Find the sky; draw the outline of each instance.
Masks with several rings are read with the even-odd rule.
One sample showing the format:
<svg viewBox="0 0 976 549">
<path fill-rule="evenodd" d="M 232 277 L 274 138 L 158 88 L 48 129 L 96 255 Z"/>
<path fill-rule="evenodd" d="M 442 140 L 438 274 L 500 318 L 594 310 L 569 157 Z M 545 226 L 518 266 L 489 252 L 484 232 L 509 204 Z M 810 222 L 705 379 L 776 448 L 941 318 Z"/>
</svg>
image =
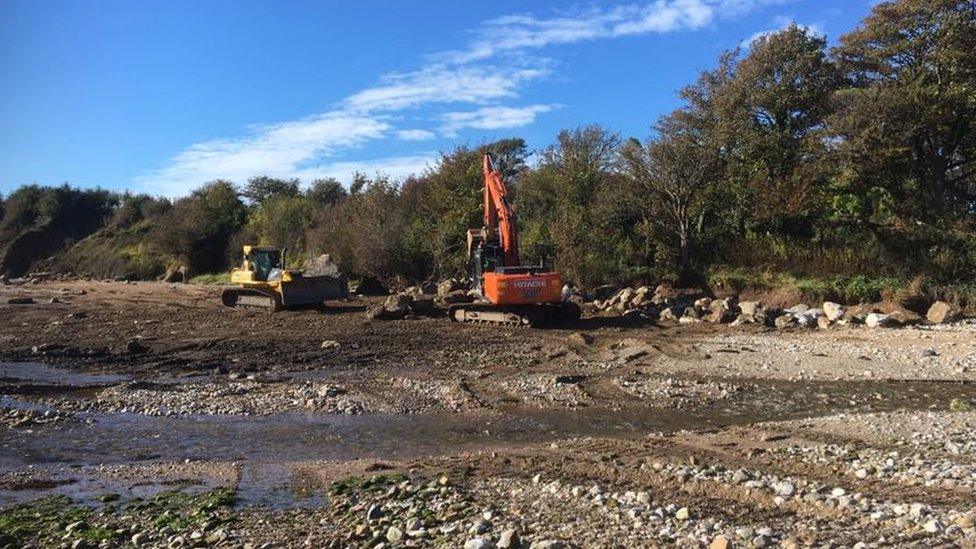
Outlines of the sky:
<svg viewBox="0 0 976 549">
<path fill-rule="evenodd" d="M 646 138 L 654 121 L 680 105 L 676 92 L 714 64 L 720 53 L 794 22 L 826 36 L 832 43 L 866 16 L 875 0 L 670 0 L 565 2 L 332 0 L 3 0 L 0 4 L 0 194 L 24 184 L 94 186 L 174 197 L 219 177 L 243 184 L 251 176 L 299 177 L 306 184 L 319 177 L 335 177 L 347 183 L 355 171 L 401 178 L 433 164 L 441 152 L 512 136 L 525 138 L 531 151 L 547 147 L 561 129 L 598 123 L 626 137 Z"/>
</svg>

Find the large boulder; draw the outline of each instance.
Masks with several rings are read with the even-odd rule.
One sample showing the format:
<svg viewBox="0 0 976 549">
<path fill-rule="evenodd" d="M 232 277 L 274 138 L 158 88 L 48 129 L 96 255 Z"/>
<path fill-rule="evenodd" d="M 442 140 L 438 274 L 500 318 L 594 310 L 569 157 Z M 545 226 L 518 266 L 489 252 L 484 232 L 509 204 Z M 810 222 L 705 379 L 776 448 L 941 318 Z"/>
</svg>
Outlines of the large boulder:
<svg viewBox="0 0 976 549">
<path fill-rule="evenodd" d="M 705 318 L 708 322 L 715 323 L 723 323 L 732 321 L 735 317 L 735 313 L 736 305 L 733 299 L 727 298 L 720 300 L 713 300 L 709 305 L 709 311 Z"/>
<path fill-rule="evenodd" d="M 878 313 L 870 313 L 865 318 L 865 325 L 870 328 L 889 327 L 897 327 L 900 323 L 890 315 Z"/>
<path fill-rule="evenodd" d="M 336 278 L 343 278 L 338 265 L 334 262 L 329 254 L 323 254 L 315 258 L 307 260 L 302 267 L 303 275 L 307 277 L 324 276 L 328 276 Z"/>
<path fill-rule="evenodd" d="M 450 278 L 452 279 L 446 279 L 438 282 L 436 290 L 438 297 L 443 297 L 453 292 L 466 289 L 462 283 L 456 279 Z"/>
<path fill-rule="evenodd" d="M 831 322 L 835 322 L 845 317 L 845 311 L 844 307 L 837 303 L 828 301 L 823 303 L 822 308 L 824 315 Z"/>
<path fill-rule="evenodd" d="M 367 319 L 386 320 L 404 319 L 412 310 L 412 305 L 414 302 L 414 298 L 410 293 L 402 292 L 402 293 L 391 295 L 380 305 L 375 305 L 368 308 L 366 312 Z"/>
<path fill-rule="evenodd" d="M 469 292 L 462 289 L 458 289 L 440 297 L 441 301 L 446 304 L 470 303 L 476 299 Z"/>
<path fill-rule="evenodd" d="M 935 301 L 927 311 L 926 318 L 930 323 L 937 324 L 949 323 L 959 319 L 961 315 L 961 312 L 956 306 L 944 301 Z"/>
</svg>

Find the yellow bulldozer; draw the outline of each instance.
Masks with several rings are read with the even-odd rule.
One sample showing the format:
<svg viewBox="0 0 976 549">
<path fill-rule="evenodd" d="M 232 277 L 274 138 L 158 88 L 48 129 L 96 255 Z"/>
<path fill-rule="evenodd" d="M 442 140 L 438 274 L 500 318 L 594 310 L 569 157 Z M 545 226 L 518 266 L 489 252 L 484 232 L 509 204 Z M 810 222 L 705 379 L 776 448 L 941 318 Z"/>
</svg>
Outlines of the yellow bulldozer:
<svg viewBox="0 0 976 549">
<path fill-rule="evenodd" d="M 243 250 L 243 259 L 241 267 L 234 269 L 231 274 L 231 281 L 238 287 L 224 288 L 221 297 L 222 304 L 229 307 L 254 307 L 268 309 L 272 311 L 305 307 L 323 307 L 326 300 L 345 299 L 349 293 L 345 277 L 326 275 L 308 275 L 301 270 L 285 269 L 285 249 L 277 247 L 244 245 Z"/>
</svg>

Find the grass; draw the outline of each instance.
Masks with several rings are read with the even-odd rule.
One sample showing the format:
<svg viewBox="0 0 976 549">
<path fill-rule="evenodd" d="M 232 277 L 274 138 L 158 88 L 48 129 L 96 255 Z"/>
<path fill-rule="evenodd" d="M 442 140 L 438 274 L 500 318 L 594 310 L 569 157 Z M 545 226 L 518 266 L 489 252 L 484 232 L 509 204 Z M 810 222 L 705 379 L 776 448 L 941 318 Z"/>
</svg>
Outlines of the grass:
<svg viewBox="0 0 976 549">
<path fill-rule="evenodd" d="M 753 271 L 741 269 L 719 269 L 710 272 L 707 277 L 708 286 L 729 289 L 739 292 L 746 290 L 767 291 L 794 290 L 814 301 L 832 300 L 847 304 L 876 302 L 885 299 L 890 299 L 903 293 L 908 286 L 908 281 L 891 277 L 872 277 L 861 275 L 846 277 L 798 277 L 785 273 L 774 273 L 770 271 Z"/>
</svg>

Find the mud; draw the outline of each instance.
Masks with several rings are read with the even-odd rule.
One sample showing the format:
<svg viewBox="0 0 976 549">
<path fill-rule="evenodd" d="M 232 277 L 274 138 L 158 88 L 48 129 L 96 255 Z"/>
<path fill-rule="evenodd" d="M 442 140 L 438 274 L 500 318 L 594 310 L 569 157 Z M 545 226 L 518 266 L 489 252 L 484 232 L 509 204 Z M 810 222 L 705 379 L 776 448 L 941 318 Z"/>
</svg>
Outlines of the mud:
<svg viewBox="0 0 976 549">
<path fill-rule="evenodd" d="M 371 301 L 332 302 L 326 311 L 267 313 L 221 309 L 215 288 L 183 285 L 74 282 L 0 289 L 0 297 L 32 295 L 34 305 L 0 305 L 4 326 L 0 336 L 0 506 L 10 509 L 64 494 L 108 523 L 133 519 L 103 502 L 107 493 L 124 502 L 147 500 L 175 491 L 201 498 L 215 490 L 232 490 L 235 502 L 222 517 L 234 525 L 194 539 L 222 547 L 273 541 L 341 546 L 373 546 L 391 528 L 407 529 L 411 515 L 398 515 L 400 505 L 453 509 L 425 517 L 427 533 L 387 544 L 462 545 L 474 536 L 500 542 L 504 530 L 514 526 L 526 540 L 584 546 L 708 545 L 720 534 L 737 544 L 967 544 L 973 541 L 975 450 L 963 435 L 976 421 L 966 410 L 976 402 L 976 344 L 966 323 L 953 330 L 845 328 L 827 331 L 775 332 L 755 327 L 663 326 L 610 317 L 586 318 L 576 325 L 547 330 L 515 330 L 459 325 L 439 317 L 367 323 L 363 312 Z M 125 524 L 161 547 L 189 543 L 191 531 L 161 530 L 149 523 Z M 398 478 L 417 485 L 382 496 L 355 478 Z M 446 473 L 450 480 L 431 501 L 422 486 Z M 488 530 L 468 534 L 470 525 L 490 508 L 495 511 Z M 362 522 L 367 500 L 387 510 L 381 520 Z M 564 509 L 552 515 L 520 501 Z M 19 541 L 45 544 L 42 532 Z M 129 533 L 106 543 L 122 546 Z"/>
</svg>

